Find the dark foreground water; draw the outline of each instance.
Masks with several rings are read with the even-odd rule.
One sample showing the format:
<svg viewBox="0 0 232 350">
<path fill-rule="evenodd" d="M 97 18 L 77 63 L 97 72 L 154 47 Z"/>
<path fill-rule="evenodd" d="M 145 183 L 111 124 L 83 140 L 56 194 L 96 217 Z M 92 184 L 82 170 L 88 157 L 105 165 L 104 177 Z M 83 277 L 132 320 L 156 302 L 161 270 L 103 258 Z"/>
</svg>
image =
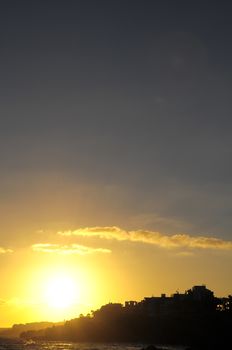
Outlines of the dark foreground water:
<svg viewBox="0 0 232 350">
<path fill-rule="evenodd" d="M 42 342 L 34 343 L 26 342 L 28 343 L 10 342 L 11 343 L 4 342 L 0 342 L 0 350 L 140 350 L 145 344 L 137 345 L 139 344 L 134 345 L 130 345 L 126 344 L 125 345 L 119 344 L 81 344 L 77 343 L 59 342 Z M 186 348 L 184 347 L 163 346 L 159 345 L 159 348 L 165 350 L 183 350 Z"/>
</svg>

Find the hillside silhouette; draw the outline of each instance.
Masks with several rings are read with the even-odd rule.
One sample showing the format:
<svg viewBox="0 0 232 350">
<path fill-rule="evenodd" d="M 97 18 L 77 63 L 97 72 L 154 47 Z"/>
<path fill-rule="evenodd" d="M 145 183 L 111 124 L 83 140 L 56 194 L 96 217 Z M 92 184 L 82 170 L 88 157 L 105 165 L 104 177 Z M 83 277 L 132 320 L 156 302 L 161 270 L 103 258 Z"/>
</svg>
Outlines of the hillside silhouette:
<svg viewBox="0 0 232 350">
<path fill-rule="evenodd" d="M 232 296 L 221 298 L 215 297 L 213 292 L 208 289 L 204 286 L 195 286 L 191 289 L 186 291 L 184 294 L 176 293 L 169 297 L 163 294 L 159 297 L 146 297 L 141 302 L 131 301 L 127 301 L 124 305 L 117 303 L 110 303 L 91 313 L 85 316 L 81 315 L 79 317 L 66 322 L 62 325 L 54 326 L 39 330 L 32 330 L 21 333 L 21 338 L 26 339 L 83 342 L 132 342 L 182 344 L 211 346 L 211 349 L 220 347 L 224 344 L 231 344 L 232 308 Z"/>
<path fill-rule="evenodd" d="M 0 337 L 9 338 L 15 338 L 19 337 L 22 332 L 33 331 L 35 331 L 43 329 L 64 324 L 64 322 L 55 323 L 53 322 L 30 322 L 32 323 L 20 324 L 15 324 L 10 328 L 6 328 L 0 329 Z"/>
</svg>

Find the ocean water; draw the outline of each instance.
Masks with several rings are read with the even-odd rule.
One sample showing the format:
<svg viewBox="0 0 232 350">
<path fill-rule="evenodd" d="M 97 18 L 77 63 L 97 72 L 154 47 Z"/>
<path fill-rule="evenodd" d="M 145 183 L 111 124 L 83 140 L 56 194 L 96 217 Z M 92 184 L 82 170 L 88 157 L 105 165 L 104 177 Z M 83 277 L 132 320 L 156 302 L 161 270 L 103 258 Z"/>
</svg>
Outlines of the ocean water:
<svg viewBox="0 0 232 350">
<path fill-rule="evenodd" d="M 143 344 L 139 345 L 139 344 L 134 345 L 134 344 L 90 344 L 62 342 L 27 342 L 23 343 L 17 342 L 7 342 L 1 343 L 0 341 L 0 350 L 139 350 L 145 345 Z M 171 346 L 157 345 L 159 349 L 166 350 L 184 350 L 186 347 L 175 347 Z"/>
</svg>

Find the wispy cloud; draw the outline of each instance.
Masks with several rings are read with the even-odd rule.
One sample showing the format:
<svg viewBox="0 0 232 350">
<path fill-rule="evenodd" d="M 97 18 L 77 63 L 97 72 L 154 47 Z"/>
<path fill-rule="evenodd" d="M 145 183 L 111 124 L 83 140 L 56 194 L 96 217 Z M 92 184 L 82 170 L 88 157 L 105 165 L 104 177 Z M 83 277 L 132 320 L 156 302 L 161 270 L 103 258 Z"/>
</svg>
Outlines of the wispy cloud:
<svg viewBox="0 0 232 350">
<path fill-rule="evenodd" d="M 12 253 L 14 251 L 12 249 L 8 249 L 1 247 L 0 248 L 0 254 Z"/>
<path fill-rule="evenodd" d="M 179 234 L 169 235 L 154 231 L 139 230 L 129 231 L 124 230 L 118 227 L 113 226 L 111 227 L 88 227 L 75 230 L 71 231 L 66 231 L 58 232 L 59 235 L 66 236 L 74 236 L 97 237 L 107 239 L 112 239 L 120 241 L 125 241 L 140 242 L 155 245 L 164 248 L 195 248 L 204 249 L 227 250 L 232 250 L 232 241 L 227 241 L 219 238 L 204 236 L 203 235 L 193 236 L 183 233 Z"/>
<path fill-rule="evenodd" d="M 69 255 L 73 254 L 84 255 L 96 253 L 111 253 L 111 250 L 102 248 L 95 248 L 76 244 L 64 245 L 59 244 L 43 243 L 40 243 L 32 245 L 32 250 L 36 252 L 49 253 L 55 253 L 65 255 Z"/>
<path fill-rule="evenodd" d="M 17 297 L 13 297 L 13 298 L 6 300 L 3 301 L 2 306 L 6 305 L 9 306 L 13 306 L 15 309 L 15 307 L 22 308 L 39 305 L 42 304 L 35 299 L 24 299 Z"/>
</svg>

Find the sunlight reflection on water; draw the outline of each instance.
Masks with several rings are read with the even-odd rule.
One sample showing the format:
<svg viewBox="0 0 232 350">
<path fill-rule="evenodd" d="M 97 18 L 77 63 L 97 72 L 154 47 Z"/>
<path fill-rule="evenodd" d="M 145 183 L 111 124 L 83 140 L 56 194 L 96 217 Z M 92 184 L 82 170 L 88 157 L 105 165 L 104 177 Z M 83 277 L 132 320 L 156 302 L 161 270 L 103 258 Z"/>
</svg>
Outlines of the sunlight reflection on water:
<svg viewBox="0 0 232 350">
<path fill-rule="evenodd" d="M 140 350 L 145 344 L 128 345 L 116 344 L 82 344 L 78 343 L 58 342 L 40 342 L 38 343 L 31 343 L 33 344 L 28 343 L 24 344 L 16 343 L 0 343 L 0 350 Z M 160 349 L 167 350 L 180 350 L 184 349 L 183 347 L 159 346 Z"/>
</svg>

